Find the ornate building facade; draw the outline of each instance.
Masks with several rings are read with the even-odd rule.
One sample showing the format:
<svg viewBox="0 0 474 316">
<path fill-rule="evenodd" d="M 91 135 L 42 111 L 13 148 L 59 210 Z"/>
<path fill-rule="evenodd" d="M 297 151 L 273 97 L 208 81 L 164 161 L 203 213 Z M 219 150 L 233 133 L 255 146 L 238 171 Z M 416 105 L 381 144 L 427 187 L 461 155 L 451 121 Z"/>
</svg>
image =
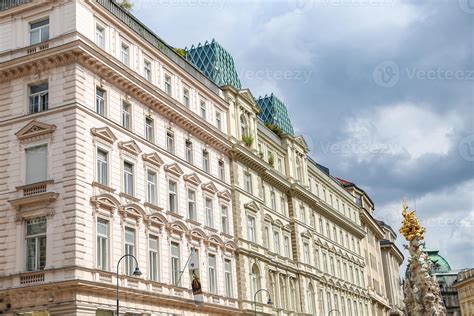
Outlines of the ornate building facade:
<svg viewBox="0 0 474 316">
<path fill-rule="evenodd" d="M 309 149 L 303 137 L 295 135 L 284 104 L 274 96 L 256 99 L 248 89 L 242 89 L 235 71 L 231 76 L 207 75 L 203 69 L 213 60 L 200 58 L 200 48 L 209 54 L 214 48 L 203 45 L 193 46 L 193 60 L 186 60 L 113 0 L 49 1 L 10 0 L 0 6 L 0 160 L 0 177 L 5 180 L 0 186 L 0 247 L 5 255 L 0 257 L 0 311 L 8 315 L 114 315 L 118 286 L 121 315 L 213 315 L 236 314 L 319 315 L 388 315 L 398 303 L 396 276 L 400 258 L 395 251 L 384 257 L 382 241 L 395 239 L 373 217 L 374 205 L 364 191 L 346 185 L 309 157 Z M 192 253 L 202 288 L 203 302 L 197 305 L 191 287 L 192 276 L 187 268 Z M 211 42 L 225 58 L 222 62 L 233 67 L 232 57 L 217 43 Z M 134 273 L 137 265 L 142 273 L 139 278 Z"/>
</svg>

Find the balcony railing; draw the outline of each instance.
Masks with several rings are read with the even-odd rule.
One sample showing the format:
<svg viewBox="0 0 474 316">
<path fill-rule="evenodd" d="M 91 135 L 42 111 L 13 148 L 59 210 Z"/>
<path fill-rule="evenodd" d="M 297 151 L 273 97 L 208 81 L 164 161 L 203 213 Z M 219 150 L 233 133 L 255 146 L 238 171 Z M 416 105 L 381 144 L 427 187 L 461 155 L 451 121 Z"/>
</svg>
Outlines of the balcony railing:
<svg viewBox="0 0 474 316">
<path fill-rule="evenodd" d="M 31 2 L 31 0 L 4 0 L 0 1 L 0 11 L 4 11 L 21 5 L 26 4 Z"/>
</svg>

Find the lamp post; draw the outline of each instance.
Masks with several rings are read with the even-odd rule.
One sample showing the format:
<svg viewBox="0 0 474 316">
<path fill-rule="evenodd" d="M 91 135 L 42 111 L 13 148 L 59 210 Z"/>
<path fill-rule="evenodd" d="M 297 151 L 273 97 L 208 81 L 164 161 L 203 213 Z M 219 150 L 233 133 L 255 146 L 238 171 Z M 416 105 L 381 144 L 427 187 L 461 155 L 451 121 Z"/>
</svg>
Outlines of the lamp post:
<svg viewBox="0 0 474 316">
<path fill-rule="evenodd" d="M 136 264 L 136 266 L 133 273 L 134 276 L 138 276 L 142 275 L 142 273 L 139 268 L 138 265 L 138 260 L 133 255 L 129 254 L 124 254 L 119 260 L 117 264 L 117 270 L 116 277 L 117 281 L 116 292 L 116 315 L 119 316 L 119 265 L 122 259 L 126 257 L 131 257 L 135 260 Z"/>
<path fill-rule="evenodd" d="M 337 312 L 339 315 L 340 316 L 341 314 L 339 310 L 337 309 L 333 309 L 329 311 L 328 316 L 330 316 L 333 311 Z"/>
<path fill-rule="evenodd" d="M 273 304 L 272 301 L 271 296 L 268 290 L 264 289 L 259 289 L 259 290 L 255 292 L 254 297 L 254 311 L 255 315 L 257 315 L 257 311 L 256 300 L 257 294 L 262 291 L 265 291 L 268 295 L 268 299 L 267 304 L 271 305 Z"/>
</svg>

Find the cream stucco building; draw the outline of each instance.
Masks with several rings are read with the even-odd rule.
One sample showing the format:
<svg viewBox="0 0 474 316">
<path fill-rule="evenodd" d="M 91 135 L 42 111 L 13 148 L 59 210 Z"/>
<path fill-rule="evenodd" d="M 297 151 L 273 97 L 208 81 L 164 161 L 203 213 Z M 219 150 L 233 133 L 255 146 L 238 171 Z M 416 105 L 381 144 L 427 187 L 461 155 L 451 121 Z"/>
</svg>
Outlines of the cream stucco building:
<svg viewBox="0 0 474 316">
<path fill-rule="evenodd" d="M 311 158 L 304 138 L 272 124 L 265 124 L 261 114 L 266 102 L 281 102 L 273 96 L 257 99 L 234 78 L 219 81 L 203 69 L 199 63 L 185 58 L 112 0 L 31 1 L 13 0 L 0 3 L 0 158 L 3 163 L 0 168 L 0 250 L 0 311 L 7 315 L 114 315 L 117 283 L 120 291 L 120 313 L 127 315 L 208 315 L 253 314 L 302 315 L 387 315 L 401 298 L 395 283 L 400 256 L 383 258 L 380 240 L 395 240 L 373 219 L 374 205 L 362 189 L 347 187 Z M 196 304 L 192 291 L 188 260 L 194 250 L 203 292 L 203 304 Z M 137 265 L 143 274 L 138 277 L 133 273 Z"/>
</svg>

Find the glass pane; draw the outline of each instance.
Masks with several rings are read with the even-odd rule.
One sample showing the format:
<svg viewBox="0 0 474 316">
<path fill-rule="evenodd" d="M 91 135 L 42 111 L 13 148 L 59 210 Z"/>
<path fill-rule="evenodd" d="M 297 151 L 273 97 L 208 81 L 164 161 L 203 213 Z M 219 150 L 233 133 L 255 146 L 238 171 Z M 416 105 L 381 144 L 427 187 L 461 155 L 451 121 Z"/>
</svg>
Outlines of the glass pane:
<svg viewBox="0 0 474 316">
<path fill-rule="evenodd" d="M 125 240 L 127 243 L 134 244 L 135 242 L 135 230 L 130 228 L 126 228 L 125 231 Z"/>
<path fill-rule="evenodd" d="M 39 182 L 47 180 L 47 145 L 42 145 L 40 146 L 36 146 L 25 149 L 26 155 L 26 180 L 27 184 Z"/>
<path fill-rule="evenodd" d="M 40 234 L 45 234 L 46 232 L 46 218 L 42 217 L 41 218 L 37 218 L 29 220 L 26 222 L 27 232 L 27 236 L 30 236 Z"/>
</svg>

